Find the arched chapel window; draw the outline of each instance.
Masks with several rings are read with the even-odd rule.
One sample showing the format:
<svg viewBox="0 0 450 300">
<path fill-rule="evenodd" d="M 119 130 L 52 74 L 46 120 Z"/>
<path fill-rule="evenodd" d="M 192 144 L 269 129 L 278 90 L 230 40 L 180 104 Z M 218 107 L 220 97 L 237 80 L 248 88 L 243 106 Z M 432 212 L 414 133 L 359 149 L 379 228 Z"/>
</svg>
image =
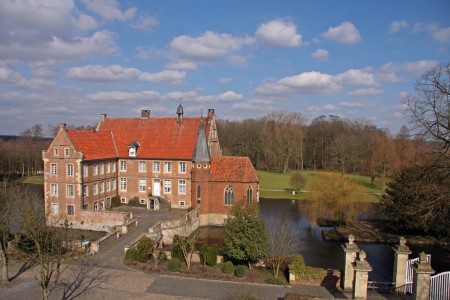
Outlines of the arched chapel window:
<svg viewBox="0 0 450 300">
<path fill-rule="evenodd" d="M 252 203 L 253 201 L 253 190 L 251 186 L 249 186 L 247 192 L 247 203 Z"/>
<path fill-rule="evenodd" d="M 230 184 L 225 190 L 224 199 L 225 205 L 233 205 L 235 201 L 235 197 L 233 188 L 232 188 Z"/>
</svg>

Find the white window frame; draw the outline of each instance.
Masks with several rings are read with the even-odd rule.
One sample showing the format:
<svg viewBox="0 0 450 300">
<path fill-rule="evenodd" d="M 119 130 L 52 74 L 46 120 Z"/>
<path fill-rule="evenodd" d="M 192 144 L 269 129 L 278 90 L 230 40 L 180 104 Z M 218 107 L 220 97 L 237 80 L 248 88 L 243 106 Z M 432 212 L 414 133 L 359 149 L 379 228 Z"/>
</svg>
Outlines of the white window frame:
<svg viewBox="0 0 450 300">
<path fill-rule="evenodd" d="M 87 184 L 83 184 L 82 189 L 82 195 L 84 196 L 88 196 L 89 192 L 88 194 L 88 186 Z"/>
<path fill-rule="evenodd" d="M 88 173 L 89 167 L 87 164 L 83 164 L 83 176 L 88 176 L 88 175 L 89 171 Z"/>
<path fill-rule="evenodd" d="M 59 149 L 58 148 L 54 148 L 54 157 L 59 157 Z"/>
<path fill-rule="evenodd" d="M 66 177 L 74 177 L 74 165 L 72 164 L 66 164 Z"/>
<path fill-rule="evenodd" d="M 101 163 L 99 165 L 99 173 L 100 175 L 104 174 L 104 165 L 105 164 Z"/>
<path fill-rule="evenodd" d="M 57 203 L 51 203 L 51 208 L 50 206 L 51 212 L 53 215 L 57 215 L 59 212 L 59 204 Z"/>
<path fill-rule="evenodd" d="M 127 191 L 127 178 L 123 177 L 121 177 L 120 180 L 120 191 Z"/>
<path fill-rule="evenodd" d="M 106 199 L 106 205 L 105 203 L 106 207 L 106 208 L 110 208 L 111 206 L 111 199 L 112 198 L 108 197 Z"/>
<path fill-rule="evenodd" d="M 171 184 L 171 180 L 169 179 L 165 179 L 164 182 L 164 194 L 171 194 L 171 189 L 172 191 Z"/>
<path fill-rule="evenodd" d="M 185 206 L 185 201 L 179 201 L 179 206 L 180 208 L 184 208 Z"/>
<path fill-rule="evenodd" d="M 139 179 L 139 192 L 146 192 L 146 179 Z"/>
<path fill-rule="evenodd" d="M 146 162 L 144 161 L 139 161 L 139 172 L 146 172 Z"/>
<path fill-rule="evenodd" d="M 125 198 L 121 198 L 121 203 L 127 203 L 127 199 Z"/>
<path fill-rule="evenodd" d="M 74 205 L 67 205 L 67 215 L 69 216 L 74 215 L 74 211 L 75 209 Z M 70 208 L 72 209 L 69 209 Z"/>
<path fill-rule="evenodd" d="M 70 184 L 67 184 L 66 187 L 66 197 L 68 197 L 73 198 L 75 193 L 74 189 L 74 185 Z"/>
<path fill-rule="evenodd" d="M 58 184 L 54 183 L 51 183 L 50 186 L 50 195 L 53 196 L 58 196 Z"/>
<path fill-rule="evenodd" d="M 108 161 L 106 164 L 105 162 L 106 171 L 104 172 L 109 173 L 110 173 L 110 168 L 111 170 L 110 165 L 110 164 Z"/>
<path fill-rule="evenodd" d="M 113 173 L 114 172 L 116 171 L 116 162 L 114 162 L 116 161 L 112 162 L 112 169 L 111 167 Z"/>
<path fill-rule="evenodd" d="M 127 161 L 123 160 L 121 160 L 120 163 L 120 171 L 122 172 L 126 172 L 127 170 Z"/>
<path fill-rule="evenodd" d="M 99 164 L 95 163 L 93 165 L 93 175 L 98 175 L 98 165 Z"/>
<path fill-rule="evenodd" d="M 99 193 L 104 193 L 105 189 L 104 188 L 104 182 L 102 182 L 104 181 L 100 182 L 99 187 Z"/>
<path fill-rule="evenodd" d="M 112 181 L 108 180 L 106 182 L 106 191 L 108 191 L 108 193 L 111 189 L 111 182 Z"/>
<path fill-rule="evenodd" d="M 98 183 L 94 182 L 96 183 L 93 183 L 93 195 L 97 195 L 98 193 Z"/>
<path fill-rule="evenodd" d="M 57 176 L 57 164 L 55 163 L 51 163 L 50 168 L 50 175 L 53 176 Z"/>
<path fill-rule="evenodd" d="M 186 195 L 186 180 L 179 180 L 178 183 L 178 194 L 182 195 Z"/>
<path fill-rule="evenodd" d="M 93 203 L 93 208 L 94 210 L 98 210 L 98 202 L 97 201 Z"/>
<path fill-rule="evenodd" d="M 179 162 L 179 166 L 178 170 L 180 174 L 185 174 L 186 172 L 186 162 Z"/>
<path fill-rule="evenodd" d="M 171 173 L 172 167 L 172 166 L 171 162 L 164 162 L 164 173 Z"/>
<path fill-rule="evenodd" d="M 111 183 L 112 187 L 112 190 L 116 190 L 116 179 L 112 179 Z"/>
<path fill-rule="evenodd" d="M 104 210 L 105 208 L 105 202 L 102 198 L 102 201 L 98 202 L 100 203 L 100 207 L 99 208 L 100 210 Z"/>
<path fill-rule="evenodd" d="M 160 162 L 153 162 L 153 172 L 156 173 L 160 173 Z"/>
<path fill-rule="evenodd" d="M 64 155 L 65 157 L 69 157 L 70 156 L 70 152 L 69 148 L 65 148 L 64 151 Z"/>
</svg>

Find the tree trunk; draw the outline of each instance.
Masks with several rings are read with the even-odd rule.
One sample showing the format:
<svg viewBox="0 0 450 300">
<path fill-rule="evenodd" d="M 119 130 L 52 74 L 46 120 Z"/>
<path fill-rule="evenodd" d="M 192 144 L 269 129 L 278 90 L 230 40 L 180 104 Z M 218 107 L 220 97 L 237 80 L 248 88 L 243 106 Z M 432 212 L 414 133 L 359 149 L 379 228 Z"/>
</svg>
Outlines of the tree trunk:
<svg viewBox="0 0 450 300">
<path fill-rule="evenodd" d="M 8 263 L 7 256 L 5 252 L 1 246 L 0 248 L 0 252 L 2 263 L 2 280 L 3 282 L 7 282 L 9 281 L 8 272 Z"/>
</svg>

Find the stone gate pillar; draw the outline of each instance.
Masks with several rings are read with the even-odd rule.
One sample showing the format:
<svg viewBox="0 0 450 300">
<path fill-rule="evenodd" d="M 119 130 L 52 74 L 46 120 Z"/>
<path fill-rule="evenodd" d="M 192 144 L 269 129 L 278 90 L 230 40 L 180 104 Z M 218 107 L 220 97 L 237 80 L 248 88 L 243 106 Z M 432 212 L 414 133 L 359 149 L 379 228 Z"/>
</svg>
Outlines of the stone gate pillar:
<svg viewBox="0 0 450 300">
<path fill-rule="evenodd" d="M 341 276 L 341 287 L 345 290 L 351 290 L 353 286 L 354 272 L 353 265 L 352 265 L 356 258 L 357 253 L 359 250 L 358 246 L 354 243 L 354 237 L 351 233 L 348 237 L 349 242 L 342 246 L 343 249 L 345 253 L 345 263 L 343 276 Z"/>
<path fill-rule="evenodd" d="M 370 265 L 366 260 L 366 254 L 362 249 L 358 255 L 358 259 L 353 263 L 354 273 L 355 273 L 354 278 L 353 284 L 352 299 L 366 299 L 367 297 L 368 277 L 368 273 L 373 270 Z"/>
<path fill-rule="evenodd" d="M 413 268 L 413 300 L 428 300 L 430 293 L 430 287 L 431 275 L 436 272 L 431 268 L 431 265 L 427 263 L 427 255 L 423 252 L 419 254 L 419 262 L 414 263 Z"/>
<path fill-rule="evenodd" d="M 393 278 L 395 284 L 395 288 L 397 293 L 406 293 L 406 277 L 407 265 L 408 257 L 411 252 L 409 248 L 406 244 L 406 240 L 404 237 L 400 237 L 399 244 L 392 248 L 394 249 L 395 255 L 394 261 Z"/>
</svg>

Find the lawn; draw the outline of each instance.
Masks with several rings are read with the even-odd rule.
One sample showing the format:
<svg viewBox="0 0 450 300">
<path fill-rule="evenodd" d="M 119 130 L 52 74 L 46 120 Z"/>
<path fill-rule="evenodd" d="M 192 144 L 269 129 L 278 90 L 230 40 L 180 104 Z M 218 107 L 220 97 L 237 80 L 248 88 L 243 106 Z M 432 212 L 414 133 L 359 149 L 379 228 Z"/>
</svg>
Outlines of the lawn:
<svg viewBox="0 0 450 300">
<path fill-rule="evenodd" d="M 22 183 L 29 184 L 44 184 L 44 176 L 42 175 L 38 175 L 40 176 L 34 176 L 26 177 L 22 178 Z"/>
<path fill-rule="evenodd" d="M 286 199 L 307 199 L 310 185 L 314 177 L 321 172 L 315 171 L 303 171 L 302 173 L 306 179 L 306 184 L 300 193 L 292 194 L 292 188 L 290 185 L 290 178 L 294 171 L 290 171 L 285 174 L 274 172 L 258 170 L 257 172 L 260 180 L 260 197 L 263 198 Z M 346 176 L 353 178 L 363 186 L 369 194 L 370 201 L 375 202 L 379 202 L 379 196 L 371 193 L 379 193 L 378 182 L 377 180 L 371 185 L 371 178 L 367 176 L 356 175 L 350 174 L 346 174 Z"/>
</svg>

